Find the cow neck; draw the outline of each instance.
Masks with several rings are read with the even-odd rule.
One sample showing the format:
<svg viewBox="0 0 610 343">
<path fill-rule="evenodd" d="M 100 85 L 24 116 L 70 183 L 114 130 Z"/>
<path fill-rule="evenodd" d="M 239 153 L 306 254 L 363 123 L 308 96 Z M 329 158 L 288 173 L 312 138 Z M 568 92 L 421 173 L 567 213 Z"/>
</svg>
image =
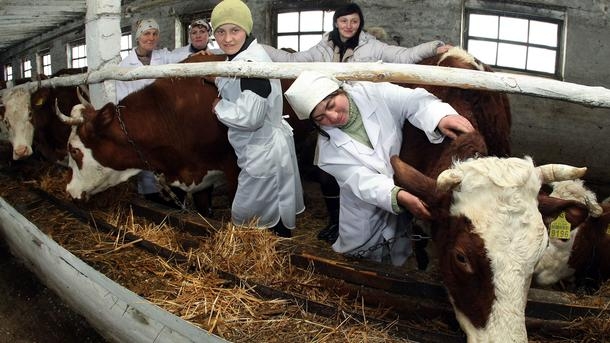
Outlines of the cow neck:
<svg viewBox="0 0 610 343">
<path fill-rule="evenodd" d="M 157 183 L 164 192 L 183 210 L 187 210 L 186 205 L 180 201 L 176 195 L 167 184 L 165 181 L 165 176 L 161 173 L 159 173 L 155 170 L 144 156 L 143 152 L 137 147 L 136 143 L 130 136 L 127 130 L 125 123 L 122 118 L 120 109 L 126 106 L 119 105 L 115 105 L 115 113 L 121 129 L 125 135 L 127 140 L 136 152 L 141 161 L 144 163 L 146 170 L 153 172 L 155 176 Z"/>
<path fill-rule="evenodd" d="M 158 174 L 152 167 L 142 152 L 137 146 L 135 141 L 131 137 L 128 132 L 125 124 L 122 118 L 120 109 L 126 106 L 119 105 L 115 105 L 115 113 L 120 126 L 122 130 L 125 135 L 128 142 L 133 148 L 136 152 L 141 161 L 144 163 L 146 170 L 153 171 L 156 176 Z"/>
</svg>

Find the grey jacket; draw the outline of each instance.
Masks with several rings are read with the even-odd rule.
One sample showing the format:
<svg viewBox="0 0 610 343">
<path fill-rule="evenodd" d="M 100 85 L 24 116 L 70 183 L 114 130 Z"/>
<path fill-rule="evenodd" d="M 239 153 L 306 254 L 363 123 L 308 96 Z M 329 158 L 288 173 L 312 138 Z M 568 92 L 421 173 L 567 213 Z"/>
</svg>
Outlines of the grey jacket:
<svg viewBox="0 0 610 343">
<path fill-rule="evenodd" d="M 443 41 L 433 41 L 421 44 L 414 47 L 408 48 L 386 44 L 378 40 L 373 36 L 365 32 L 361 32 L 359 38 L 359 45 L 354 49 L 353 54 L 345 54 L 342 62 L 374 62 L 381 61 L 389 63 L 401 63 L 410 64 L 417 63 L 424 59 L 435 55 L 437 47 L 444 45 Z M 292 53 L 277 49 L 267 45 L 261 44 L 274 62 L 341 62 L 335 56 L 335 48 L 333 42 L 328 40 L 328 33 L 326 33 L 318 44 L 305 51 Z"/>
</svg>

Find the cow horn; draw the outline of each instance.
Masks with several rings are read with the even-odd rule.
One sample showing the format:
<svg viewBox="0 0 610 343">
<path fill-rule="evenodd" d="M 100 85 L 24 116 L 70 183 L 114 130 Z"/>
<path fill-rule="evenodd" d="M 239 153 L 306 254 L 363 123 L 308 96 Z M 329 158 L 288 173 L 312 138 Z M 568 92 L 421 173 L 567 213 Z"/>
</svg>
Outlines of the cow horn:
<svg viewBox="0 0 610 343">
<path fill-rule="evenodd" d="M 586 167 L 580 168 L 562 164 L 548 164 L 536 167 L 541 179 L 543 184 L 544 184 L 556 181 L 563 181 L 576 179 L 582 177 L 586 173 L 587 169 Z"/>
<path fill-rule="evenodd" d="M 441 191 L 446 192 L 451 190 L 461 183 L 463 176 L 463 172 L 459 170 L 453 169 L 449 169 L 442 172 L 437 178 L 437 189 Z"/>
<path fill-rule="evenodd" d="M 89 101 L 84 98 L 81 92 L 81 89 L 86 94 L 89 99 L 90 97 L 90 95 L 88 91 L 84 86 L 85 85 L 79 85 L 77 88 L 77 96 L 81 104 L 86 105 L 84 106 L 91 105 Z"/>
<path fill-rule="evenodd" d="M 55 110 L 56 114 L 60 120 L 61 121 L 66 124 L 74 126 L 75 125 L 79 125 L 83 123 L 85 119 L 81 116 L 82 117 L 69 117 L 63 114 L 59 108 L 58 105 L 58 101 L 59 100 L 55 99 Z"/>
</svg>

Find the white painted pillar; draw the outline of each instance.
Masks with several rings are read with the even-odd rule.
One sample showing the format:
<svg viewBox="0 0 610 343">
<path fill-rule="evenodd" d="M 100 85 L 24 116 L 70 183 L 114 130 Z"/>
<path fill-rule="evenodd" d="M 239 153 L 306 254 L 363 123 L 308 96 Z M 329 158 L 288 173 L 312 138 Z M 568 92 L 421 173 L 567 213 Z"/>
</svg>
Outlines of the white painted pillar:
<svg viewBox="0 0 610 343">
<path fill-rule="evenodd" d="M 121 0 L 87 0 L 86 25 L 86 37 L 88 69 L 90 72 L 102 69 L 108 66 L 115 66 L 121 61 L 120 54 L 121 30 L 120 22 L 121 18 Z M 115 102 L 115 88 L 113 79 L 102 83 L 94 84 L 89 85 L 92 103 L 95 108 L 99 108 L 108 102 Z"/>
</svg>

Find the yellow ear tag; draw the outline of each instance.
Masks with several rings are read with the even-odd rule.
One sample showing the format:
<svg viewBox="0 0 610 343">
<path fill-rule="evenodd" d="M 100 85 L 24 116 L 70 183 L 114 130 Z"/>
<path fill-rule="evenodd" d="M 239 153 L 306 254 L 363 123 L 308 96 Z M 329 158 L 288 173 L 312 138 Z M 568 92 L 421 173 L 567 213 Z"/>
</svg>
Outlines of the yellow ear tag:
<svg viewBox="0 0 610 343">
<path fill-rule="evenodd" d="M 41 98 L 36 99 L 35 105 L 38 106 L 42 106 L 44 102 L 44 98 L 40 97 Z"/>
<path fill-rule="evenodd" d="M 606 234 L 610 235 L 610 222 L 607 227 Z"/>
<path fill-rule="evenodd" d="M 550 238 L 565 239 L 570 239 L 571 224 L 566 220 L 565 216 L 565 212 L 561 212 L 559 216 L 554 220 L 550 224 L 550 230 L 549 234 Z"/>
</svg>

